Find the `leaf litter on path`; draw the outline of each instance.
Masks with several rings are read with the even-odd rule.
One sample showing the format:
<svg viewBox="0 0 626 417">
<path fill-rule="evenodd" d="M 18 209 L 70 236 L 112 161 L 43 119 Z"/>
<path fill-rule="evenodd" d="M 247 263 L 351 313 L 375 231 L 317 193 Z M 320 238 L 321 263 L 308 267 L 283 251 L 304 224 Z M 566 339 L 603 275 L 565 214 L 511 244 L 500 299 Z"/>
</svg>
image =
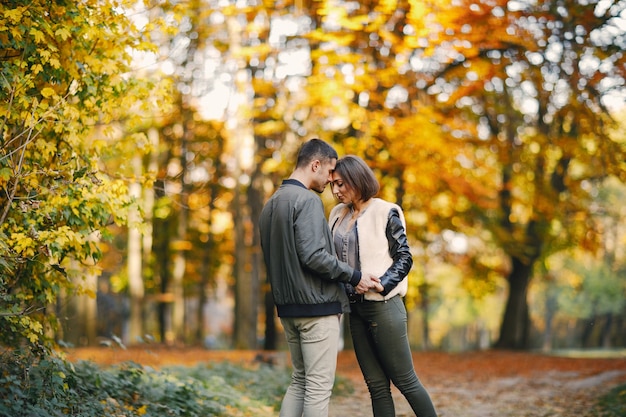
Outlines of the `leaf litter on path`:
<svg viewBox="0 0 626 417">
<path fill-rule="evenodd" d="M 599 397 L 607 393 L 615 386 L 626 382 L 626 358 L 566 358 L 526 352 L 491 351 L 450 354 L 437 352 L 414 352 L 414 366 L 420 379 L 430 394 L 440 417 L 593 417 L 591 409 Z M 352 377 L 355 391 L 350 398 L 332 398 L 330 417 L 357 416 L 372 416 L 371 407 L 368 393 L 352 352 L 340 352 L 338 373 Z M 396 406 L 396 417 L 415 416 L 408 403 L 394 386 L 392 392 Z"/>
<path fill-rule="evenodd" d="M 488 350 L 462 353 L 426 352 L 414 352 L 414 366 L 419 377 L 431 396 L 440 417 L 595 417 L 591 410 L 599 397 L 607 393 L 615 386 L 626 383 L 626 356 L 593 358 L 565 357 L 529 352 Z M 69 360 L 88 360 L 103 365 L 131 361 L 147 366 L 186 365 L 215 361 L 228 361 L 234 363 L 251 363 L 259 357 L 271 357 L 277 363 L 287 365 L 289 361 L 286 352 L 237 351 L 216 351 L 203 349 L 154 347 L 150 349 L 138 347 L 126 349 L 86 348 L 71 349 L 67 353 Z M 354 389 L 352 393 L 332 396 L 329 417 L 372 417 L 370 399 L 353 351 L 340 351 L 338 357 L 337 375 L 350 380 Z M 392 392 L 395 400 L 397 417 L 408 417 L 414 415 L 407 402 L 394 386 Z"/>
</svg>

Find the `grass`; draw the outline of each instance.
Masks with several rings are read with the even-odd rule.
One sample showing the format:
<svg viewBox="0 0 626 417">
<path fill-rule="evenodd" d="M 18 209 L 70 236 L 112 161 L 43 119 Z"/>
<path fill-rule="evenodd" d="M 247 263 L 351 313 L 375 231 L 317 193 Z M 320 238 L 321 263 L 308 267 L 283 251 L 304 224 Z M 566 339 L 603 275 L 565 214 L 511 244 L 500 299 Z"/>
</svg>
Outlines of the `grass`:
<svg viewBox="0 0 626 417">
<path fill-rule="evenodd" d="M 594 358 L 598 359 L 607 358 L 626 358 L 626 349 L 557 349 L 549 352 L 550 355 L 562 357 L 575 358 Z"/>
<path fill-rule="evenodd" d="M 614 388 L 606 395 L 600 398 L 594 410 L 596 416 L 601 417 L 626 417 L 626 384 L 623 384 Z"/>
</svg>

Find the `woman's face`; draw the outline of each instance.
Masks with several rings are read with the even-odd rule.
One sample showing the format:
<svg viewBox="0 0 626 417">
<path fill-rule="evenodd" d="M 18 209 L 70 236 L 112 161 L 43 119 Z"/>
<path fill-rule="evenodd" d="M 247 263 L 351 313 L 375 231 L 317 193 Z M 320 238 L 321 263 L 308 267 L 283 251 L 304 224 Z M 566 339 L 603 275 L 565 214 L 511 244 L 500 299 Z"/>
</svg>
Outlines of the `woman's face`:
<svg viewBox="0 0 626 417">
<path fill-rule="evenodd" d="M 356 192 L 346 184 L 340 174 L 333 172 L 331 185 L 333 194 L 335 195 L 339 202 L 347 204 L 353 203 L 358 200 Z"/>
</svg>

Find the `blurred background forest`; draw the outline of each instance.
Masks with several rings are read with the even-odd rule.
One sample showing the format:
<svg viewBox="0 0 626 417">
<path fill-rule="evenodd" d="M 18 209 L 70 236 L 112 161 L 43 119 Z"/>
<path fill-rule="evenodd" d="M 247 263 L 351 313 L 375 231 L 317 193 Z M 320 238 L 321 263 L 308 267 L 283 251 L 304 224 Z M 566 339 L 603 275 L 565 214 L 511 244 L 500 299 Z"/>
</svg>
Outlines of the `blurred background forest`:
<svg viewBox="0 0 626 417">
<path fill-rule="evenodd" d="M 381 182 L 381 196 L 404 207 L 415 262 L 406 299 L 412 347 L 425 350 L 607 348 L 626 347 L 626 0 L 382 0 L 378 1 L 310 0 L 69 1 L 9 0 L 0 4 L 0 95 L 0 344 L 33 346 L 161 343 L 223 349 L 283 349 L 283 338 L 265 278 L 256 221 L 264 202 L 292 170 L 299 145 L 314 136 L 332 143 L 340 153 L 363 156 Z M 335 204 L 329 190 L 321 195 L 328 211 Z"/>
</svg>

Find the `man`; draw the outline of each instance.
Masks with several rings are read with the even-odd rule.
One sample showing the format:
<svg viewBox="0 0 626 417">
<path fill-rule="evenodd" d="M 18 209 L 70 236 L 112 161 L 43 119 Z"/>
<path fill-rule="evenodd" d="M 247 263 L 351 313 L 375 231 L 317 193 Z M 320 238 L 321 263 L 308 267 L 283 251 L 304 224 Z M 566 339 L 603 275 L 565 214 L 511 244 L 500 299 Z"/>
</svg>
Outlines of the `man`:
<svg viewBox="0 0 626 417">
<path fill-rule="evenodd" d="M 380 279 L 370 274 L 363 274 L 337 259 L 321 199 L 310 191 L 323 192 L 329 182 L 338 158 L 337 152 L 329 145 L 320 139 L 311 139 L 302 146 L 298 155 L 295 169 L 268 201 L 262 210 L 259 223 L 262 249 L 268 277 L 279 317 L 283 326 L 290 351 L 293 370 L 292 379 L 281 405 L 280 417 L 327 417 L 330 398 L 335 376 L 340 327 L 339 317 L 341 313 L 349 311 L 349 304 L 341 282 L 351 283 L 360 294 L 375 286 Z"/>
</svg>

